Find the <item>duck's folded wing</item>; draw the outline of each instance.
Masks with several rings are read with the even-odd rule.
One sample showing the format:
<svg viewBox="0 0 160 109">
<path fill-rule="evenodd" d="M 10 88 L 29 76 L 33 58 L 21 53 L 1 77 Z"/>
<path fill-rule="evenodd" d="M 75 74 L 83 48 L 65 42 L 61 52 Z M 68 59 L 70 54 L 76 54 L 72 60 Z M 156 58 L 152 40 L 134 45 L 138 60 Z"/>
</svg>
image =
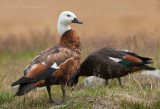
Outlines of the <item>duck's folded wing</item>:
<svg viewBox="0 0 160 109">
<path fill-rule="evenodd" d="M 145 57 L 143 57 L 131 51 L 125 50 L 119 50 L 122 52 L 129 55 L 133 56 L 142 60 L 145 64 L 149 64 L 153 63 L 151 58 Z"/>
<path fill-rule="evenodd" d="M 149 58 L 141 57 L 138 55 L 134 53 L 122 52 L 126 54 L 122 57 L 124 58 L 110 57 L 108 58 L 112 60 L 113 60 L 113 61 L 125 66 L 130 67 L 137 68 L 138 66 L 138 69 L 155 70 L 155 68 L 145 65 L 145 64 L 149 64 L 149 61 L 152 59 Z"/>
<path fill-rule="evenodd" d="M 73 51 L 68 49 L 69 48 L 64 48 L 60 47 L 62 48 L 57 48 L 47 53 L 45 53 L 42 55 L 41 55 L 34 59 L 32 63 L 26 68 L 24 72 L 25 74 L 25 76 L 24 76 L 17 81 L 12 84 L 12 86 L 18 85 L 19 84 L 28 83 L 30 82 L 35 83 L 41 80 L 51 79 L 55 79 L 55 76 L 54 78 L 53 74 L 56 70 L 60 69 L 60 66 L 68 60 L 74 57 L 74 55 L 75 55 L 77 54 Z"/>
</svg>

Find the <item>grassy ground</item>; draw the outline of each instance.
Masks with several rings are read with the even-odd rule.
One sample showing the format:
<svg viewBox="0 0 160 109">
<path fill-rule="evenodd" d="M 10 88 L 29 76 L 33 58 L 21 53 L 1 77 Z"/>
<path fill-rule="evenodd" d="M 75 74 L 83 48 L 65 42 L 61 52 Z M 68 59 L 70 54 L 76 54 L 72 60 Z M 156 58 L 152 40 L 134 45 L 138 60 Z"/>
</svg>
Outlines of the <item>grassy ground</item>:
<svg viewBox="0 0 160 109">
<path fill-rule="evenodd" d="M 110 81 L 110 84 L 105 89 L 104 86 L 84 88 L 84 87 L 77 86 L 74 91 L 71 92 L 69 88 L 67 88 L 67 98 L 68 102 L 64 104 L 61 105 L 65 107 L 59 107 L 59 109 L 82 108 L 87 108 L 91 109 L 94 108 L 99 109 L 108 108 L 112 108 L 133 109 L 140 109 L 144 108 L 151 109 L 156 109 L 160 108 L 160 98 L 159 100 L 160 94 L 159 86 L 157 82 L 158 81 L 156 81 L 138 80 L 138 81 L 141 85 L 140 87 L 133 79 L 129 77 L 125 77 L 123 80 L 126 86 L 122 89 L 118 84 L 117 86 L 117 81 L 115 80 Z M 46 90 L 42 91 L 39 91 L 35 90 L 26 95 L 22 97 L 18 97 L 14 98 L 13 96 L 14 92 L 13 89 L 10 91 L 1 91 L 0 96 L 0 103 L 1 103 L 0 107 L 5 109 L 12 108 L 10 109 L 21 108 L 42 108 L 42 109 L 46 108 L 50 108 L 56 106 L 55 104 L 51 103 L 49 103 L 47 91 Z M 61 88 L 58 86 L 53 86 L 52 89 L 52 94 L 54 98 L 61 100 L 62 98 Z M 151 85 L 151 81 L 154 85 L 155 88 L 147 88 L 146 85 L 141 84 L 142 81 L 146 84 Z"/>
<path fill-rule="evenodd" d="M 34 90 L 25 96 L 19 97 L 13 97 L 17 89 L 10 87 L 11 83 L 23 76 L 23 70 L 39 52 L 58 43 L 60 36 L 58 35 L 56 26 L 59 13 L 65 10 L 69 10 L 74 12 L 77 15 L 78 19 L 83 21 L 84 25 L 72 25 L 72 27 L 79 35 L 81 40 L 82 46 L 81 52 L 83 61 L 91 52 L 103 47 L 109 47 L 119 49 L 126 49 L 137 52 L 138 54 L 152 58 L 155 63 L 151 65 L 159 69 L 160 67 L 160 31 L 159 33 L 160 25 L 160 13 L 160 4 L 159 0 L 136 0 L 132 1 L 126 0 L 117 1 L 109 0 L 103 0 L 99 1 L 95 0 L 83 0 L 76 2 L 73 0 L 62 1 L 52 0 L 22 0 L 24 1 L 16 0 L 1 0 L 0 3 L 0 108 L 8 109 L 9 108 L 50 108 L 56 105 L 53 103 L 49 103 L 47 91 L 40 91 Z M 66 106 L 58 108 L 68 109 L 73 108 L 95 108 L 99 109 L 104 108 L 111 108 L 134 109 L 148 108 L 155 109 L 160 108 L 160 88 L 159 81 L 152 78 L 148 78 L 141 76 L 134 76 L 130 75 L 123 78 L 124 86 L 123 90 L 118 84 L 117 79 L 111 81 L 107 87 L 100 86 L 98 87 L 90 87 L 86 88 L 79 86 L 76 87 L 74 91 L 70 91 L 70 87 L 66 89 L 68 103 L 62 104 Z M 60 100 L 62 99 L 62 95 L 60 86 L 52 86 L 52 96 Z"/>
</svg>

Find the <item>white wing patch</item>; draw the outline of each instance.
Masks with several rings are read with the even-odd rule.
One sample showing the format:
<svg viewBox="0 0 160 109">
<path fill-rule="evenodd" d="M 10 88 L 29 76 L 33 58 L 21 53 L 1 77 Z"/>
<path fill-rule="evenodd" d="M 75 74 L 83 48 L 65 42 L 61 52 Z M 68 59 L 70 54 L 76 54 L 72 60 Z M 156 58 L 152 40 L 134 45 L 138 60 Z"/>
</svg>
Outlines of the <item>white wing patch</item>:
<svg viewBox="0 0 160 109">
<path fill-rule="evenodd" d="M 123 61 L 121 59 L 117 58 L 109 57 L 110 59 L 116 62 L 118 62 Z"/>
<path fill-rule="evenodd" d="M 56 62 L 50 67 L 57 69 L 60 67 L 60 66 L 68 61 L 68 60 L 69 59 L 65 60 L 66 61 L 62 63 L 58 66 Z"/>
<path fill-rule="evenodd" d="M 34 69 L 37 65 L 38 64 L 34 64 L 31 68 L 32 69 Z"/>
<path fill-rule="evenodd" d="M 128 52 L 132 52 L 134 51 L 125 50 L 121 50 L 120 51 Z"/>
<path fill-rule="evenodd" d="M 57 69 L 59 68 L 59 65 L 58 67 L 56 62 L 50 67 Z"/>
<path fill-rule="evenodd" d="M 45 62 L 42 62 L 42 64 L 46 66 Z"/>
</svg>

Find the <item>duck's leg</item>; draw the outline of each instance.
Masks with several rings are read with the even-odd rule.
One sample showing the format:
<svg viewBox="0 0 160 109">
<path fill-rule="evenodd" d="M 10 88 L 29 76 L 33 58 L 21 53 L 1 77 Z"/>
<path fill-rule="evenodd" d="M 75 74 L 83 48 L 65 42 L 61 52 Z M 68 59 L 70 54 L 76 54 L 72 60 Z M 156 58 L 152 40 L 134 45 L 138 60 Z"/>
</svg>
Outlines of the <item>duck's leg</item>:
<svg viewBox="0 0 160 109">
<path fill-rule="evenodd" d="M 51 103 L 52 102 L 54 101 L 51 94 L 51 87 L 49 86 L 47 86 L 47 91 L 49 95 L 49 99 Z"/>
<path fill-rule="evenodd" d="M 51 87 L 49 86 L 47 86 L 47 90 L 49 95 L 49 99 L 51 103 L 53 102 L 57 104 L 61 104 L 62 102 L 56 99 L 53 99 L 51 93 Z"/>
<path fill-rule="evenodd" d="M 121 87 L 123 88 L 123 84 L 121 78 L 122 77 L 118 77 L 118 80 Z"/>
<path fill-rule="evenodd" d="M 108 84 L 108 80 L 109 79 L 105 80 L 105 86 L 109 85 Z"/>
<path fill-rule="evenodd" d="M 62 88 L 63 98 L 63 102 L 66 102 L 66 98 L 65 91 L 65 84 L 62 84 Z"/>
</svg>

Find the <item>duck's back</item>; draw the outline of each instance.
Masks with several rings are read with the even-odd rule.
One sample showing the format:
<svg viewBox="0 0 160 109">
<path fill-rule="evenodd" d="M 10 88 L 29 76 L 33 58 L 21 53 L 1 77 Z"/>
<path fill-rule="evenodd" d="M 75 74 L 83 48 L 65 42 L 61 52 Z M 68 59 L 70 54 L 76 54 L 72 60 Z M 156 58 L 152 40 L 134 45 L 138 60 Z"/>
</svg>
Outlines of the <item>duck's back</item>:
<svg viewBox="0 0 160 109">
<path fill-rule="evenodd" d="M 120 72 L 124 72 L 125 74 L 131 70 L 130 69 L 130 68 L 124 66 L 119 63 L 118 63 L 111 59 L 111 58 L 118 59 L 123 59 L 123 58 L 126 54 L 123 53 L 117 50 L 116 50 L 109 48 L 103 48 L 93 53 L 86 58 L 81 65 L 80 70 L 80 75 L 83 76 L 89 76 L 94 75 L 99 76 L 106 79 L 118 77 L 116 76 L 123 76 L 124 74 L 120 74 Z"/>
<path fill-rule="evenodd" d="M 145 69 L 148 70 L 153 70 L 155 69 L 144 64 L 148 64 L 152 63 L 151 59 L 150 58 L 142 57 L 132 52 L 123 51 L 117 50 L 111 48 L 107 48 L 107 47 L 98 50 L 89 55 L 83 62 L 80 67 L 80 71 L 79 75 L 82 76 L 91 76 L 93 75 L 101 77 L 105 79 L 115 78 L 120 77 L 127 75 L 130 73 L 141 70 Z"/>
</svg>

